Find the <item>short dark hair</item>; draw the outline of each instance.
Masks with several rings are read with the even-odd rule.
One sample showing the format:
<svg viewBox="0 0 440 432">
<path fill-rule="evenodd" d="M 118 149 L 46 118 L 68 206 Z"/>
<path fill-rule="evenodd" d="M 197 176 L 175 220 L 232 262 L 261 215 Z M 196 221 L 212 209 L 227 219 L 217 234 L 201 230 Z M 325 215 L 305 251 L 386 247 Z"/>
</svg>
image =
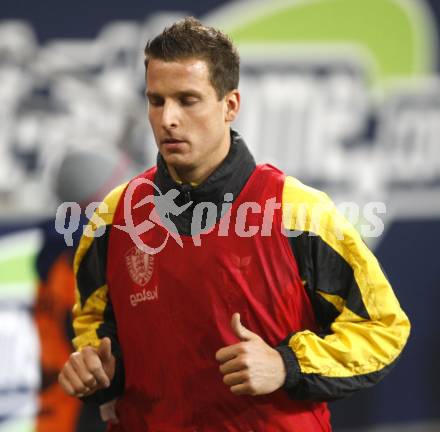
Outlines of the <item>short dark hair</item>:
<svg viewBox="0 0 440 432">
<path fill-rule="evenodd" d="M 196 58 L 207 62 L 210 81 L 217 94 L 219 100 L 224 97 L 226 93 L 237 88 L 239 81 L 239 65 L 240 61 L 238 53 L 231 40 L 228 36 L 217 29 L 205 26 L 198 20 L 193 17 L 186 17 L 165 28 L 162 33 L 147 42 L 144 52 L 146 72 L 148 68 L 149 59 L 157 59 L 165 61 L 174 61 L 183 59 Z"/>
</svg>

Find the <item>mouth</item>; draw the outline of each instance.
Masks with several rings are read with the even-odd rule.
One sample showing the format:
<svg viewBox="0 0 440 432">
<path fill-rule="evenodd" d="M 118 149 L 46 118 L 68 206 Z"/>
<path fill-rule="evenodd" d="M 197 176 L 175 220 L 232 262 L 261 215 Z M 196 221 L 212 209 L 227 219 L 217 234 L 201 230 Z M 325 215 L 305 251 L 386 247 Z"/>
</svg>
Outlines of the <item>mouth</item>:
<svg viewBox="0 0 440 432">
<path fill-rule="evenodd" d="M 185 142 L 185 141 L 180 139 L 174 138 L 166 138 L 162 140 L 161 139 L 161 143 L 167 145 L 175 145 L 180 144 Z"/>
</svg>

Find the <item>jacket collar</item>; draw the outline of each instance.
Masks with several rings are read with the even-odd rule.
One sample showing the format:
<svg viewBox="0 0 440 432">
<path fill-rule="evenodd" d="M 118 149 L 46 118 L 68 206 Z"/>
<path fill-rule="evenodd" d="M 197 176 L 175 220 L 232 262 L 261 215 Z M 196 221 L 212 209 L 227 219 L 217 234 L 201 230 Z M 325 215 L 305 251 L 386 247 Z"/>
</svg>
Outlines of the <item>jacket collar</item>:
<svg viewBox="0 0 440 432">
<path fill-rule="evenodd" d="M 177 189 L 180 193 L 176 200 L 176 204 L 182 204 L 193 200 L 194 205 L 200 202 L 211 202 L 218 205 L 224 202 L 224 197 L 225 193 L 232 193 L 234 201 L 256 167 L 255 161 L 252 155 L 248 149 L 242 137 L 235 131 L 231 129 L 231 144 L 229 152 L 227 156 L 223 161 L 206 180 L 199 185 L 195 187 L 188 184 L 179 184 L 174 181 L 169 173 L 165 162 L 162 156 L 158 153 L 157 162 L 157 172 L 155 178 L 155 182 L 162 194 L 166 194 L 170 189 Z"/>
</svg>

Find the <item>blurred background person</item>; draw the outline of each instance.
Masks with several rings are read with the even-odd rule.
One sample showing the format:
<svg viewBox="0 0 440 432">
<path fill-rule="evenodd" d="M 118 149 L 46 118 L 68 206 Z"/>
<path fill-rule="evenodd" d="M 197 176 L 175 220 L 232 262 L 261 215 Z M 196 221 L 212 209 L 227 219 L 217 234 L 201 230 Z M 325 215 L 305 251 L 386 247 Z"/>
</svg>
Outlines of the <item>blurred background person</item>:
<svg viewBox="0 0 440 432">
<path fill-rule="evenodd" d="M 105 424 L 101 419 L 98 405 L 82 404 L 79 400 L 65 395 L 58 383 L 58 373 L 73 350 L 71 342 L 73 337 L 72 320 L 72 306 L 74 302 L 75 283 L 73 269 L 73 256 L 82 231 L 78 229 L 73 232 L 73 246 L 67 246 L 65 239 L 55 230 L 55 220 L 49 219 L 40 225 L 43 233 L 43 240 L 36 259 L 38 281 L 34 314 L 39 336 L 40 348 L 41 388 L 39 394 L 39 408 L 36 420 L 36 432 L 57 432 L 61 429 L 65 432 L 97 432 L 105 430 Z M 101 201 L 109 189 L 135 175 L 132 164 L 123 153 L 109 150 L 105 153 L 88 150 L 72 150 L 65 154 L 57 168 L 53 170 L 53 184 L 56 197 L 60 203 L 78 203 L 82 213 L 77 222 L 80 227 L 87 224 L 85 210 L 89 204 Z M 75 216 L 71 213 L 66 223 L 71 223 Z"/>
</svg>

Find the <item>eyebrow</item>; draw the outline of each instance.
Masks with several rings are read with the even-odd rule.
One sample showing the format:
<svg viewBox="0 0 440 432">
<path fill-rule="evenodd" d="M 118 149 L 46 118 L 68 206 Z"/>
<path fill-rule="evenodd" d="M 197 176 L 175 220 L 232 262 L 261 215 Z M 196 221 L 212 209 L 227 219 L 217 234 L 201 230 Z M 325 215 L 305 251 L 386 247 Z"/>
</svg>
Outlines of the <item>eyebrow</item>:
<svg viewBox="0 0 440 432">
<path fill-rule="evenodd" d="M 196 97 L 201 98 L 202 94 L 199 92 L 195 90 L 184 90 L 186 91 L 181 91 L 177 92 L 172 95 L 174 97 Z M 147 91 L 146 92 L 146 96 L 149 97 L 164 97 L 159 93 Z"/>
</svg>

